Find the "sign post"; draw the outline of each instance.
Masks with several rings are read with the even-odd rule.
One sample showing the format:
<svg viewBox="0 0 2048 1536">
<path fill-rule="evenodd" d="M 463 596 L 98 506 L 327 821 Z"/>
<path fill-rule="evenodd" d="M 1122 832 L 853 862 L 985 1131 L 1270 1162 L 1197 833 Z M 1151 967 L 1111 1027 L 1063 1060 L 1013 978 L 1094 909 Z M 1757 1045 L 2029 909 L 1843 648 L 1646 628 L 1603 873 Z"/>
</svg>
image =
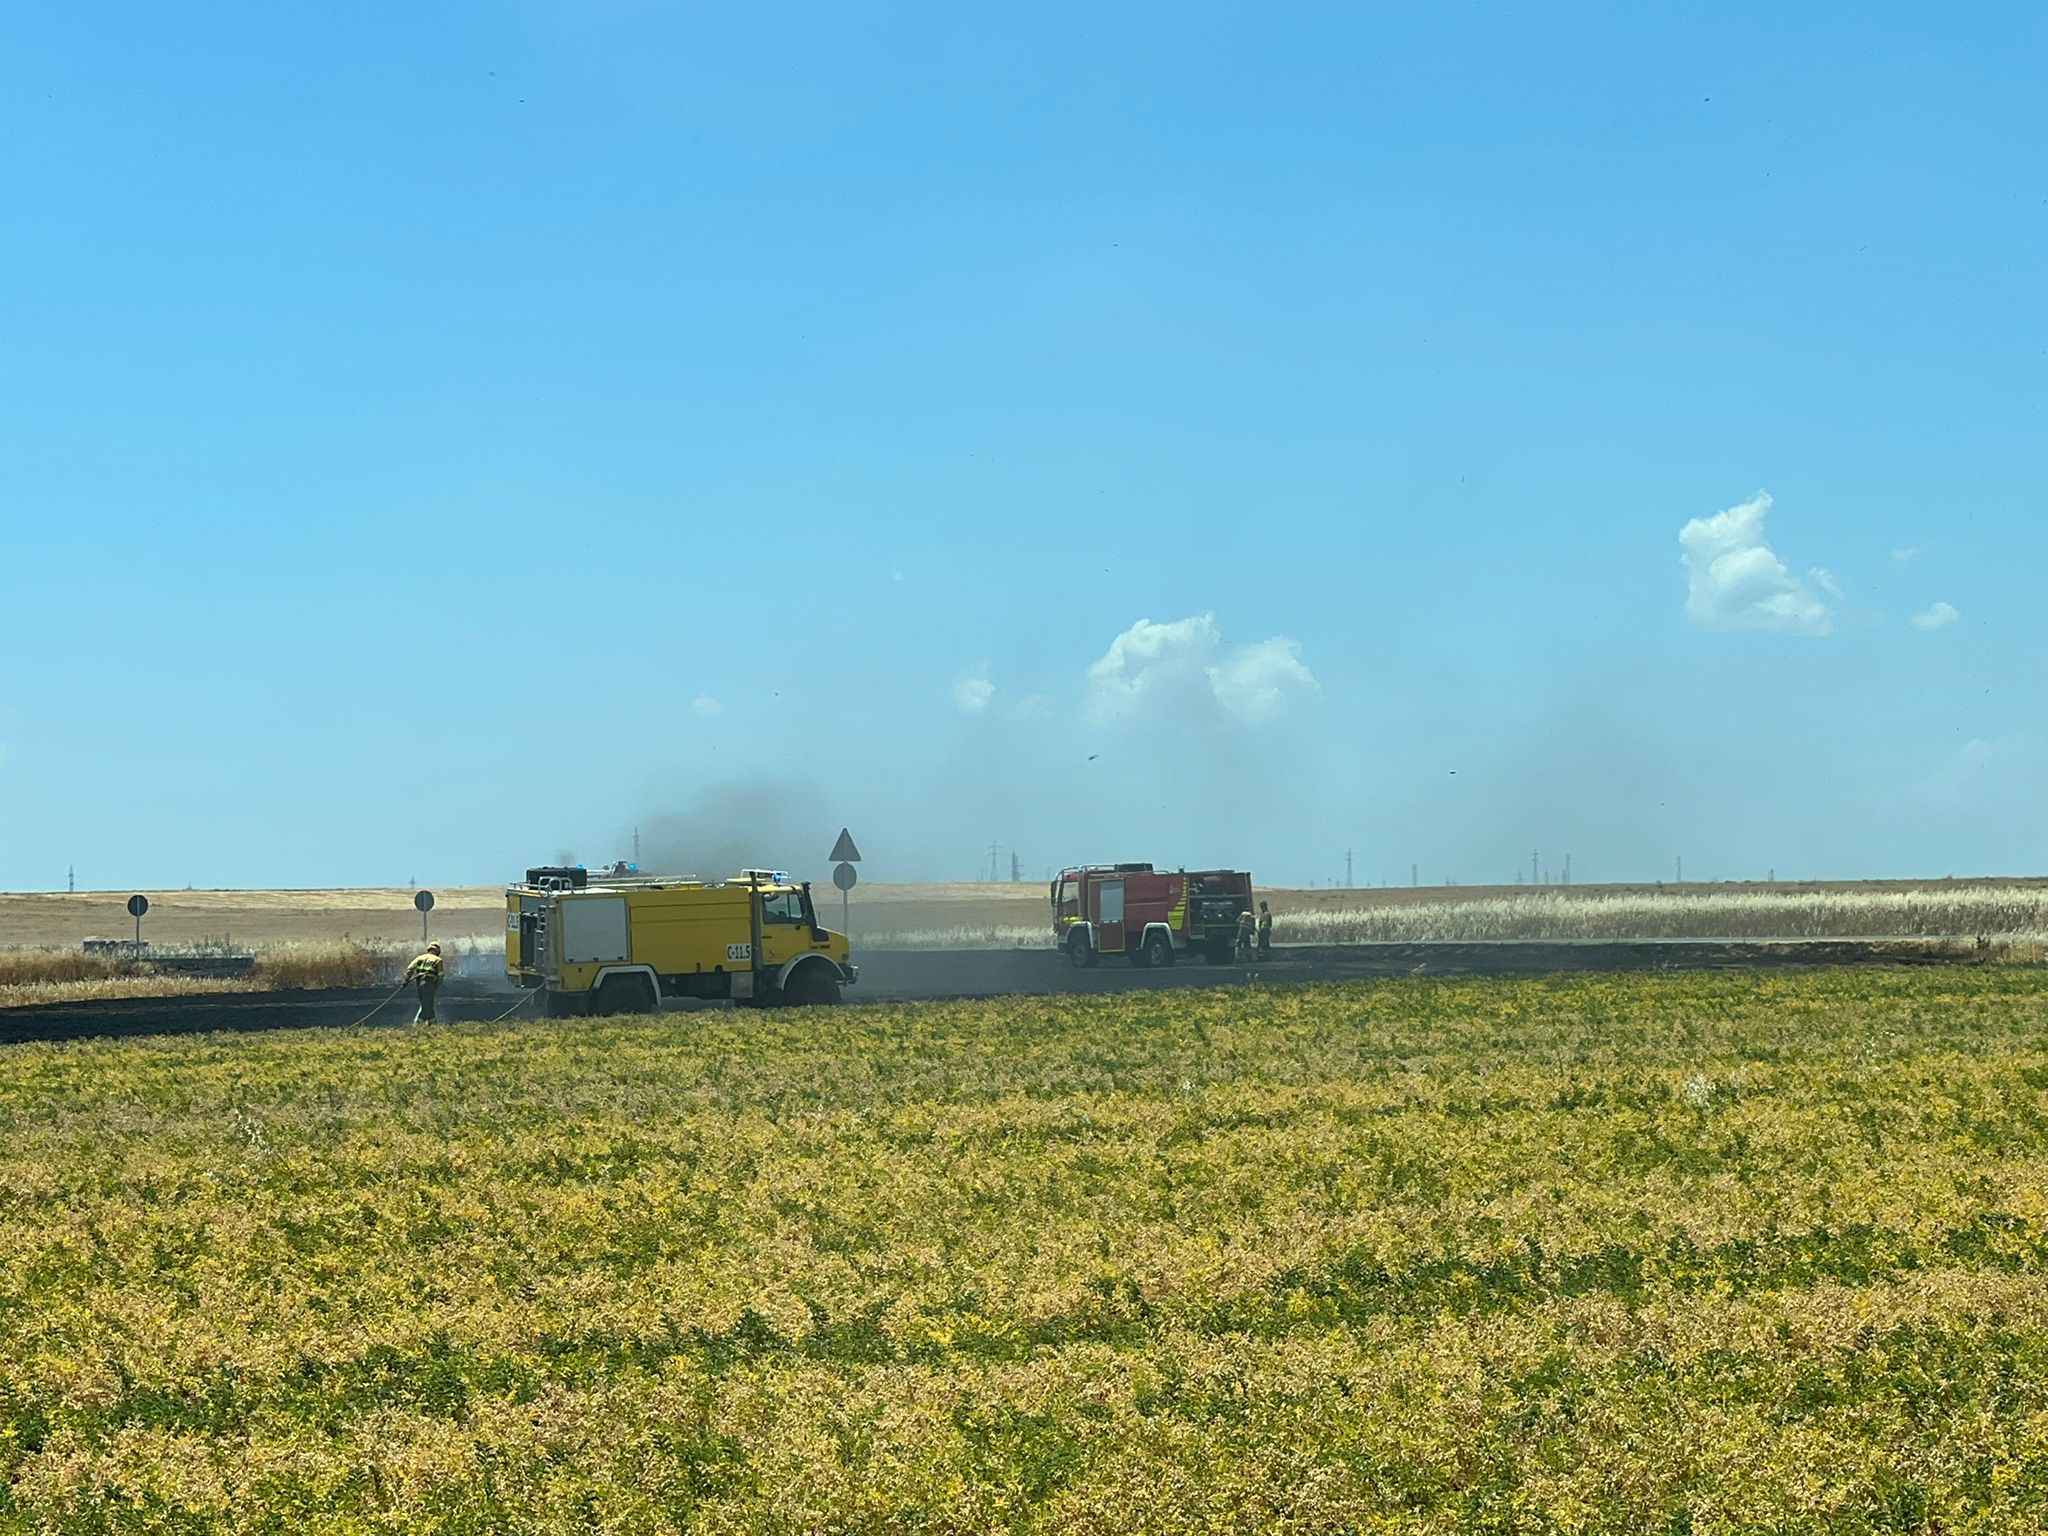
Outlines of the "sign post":
<svg viewBox="0 0 2048 1536">
<path fill-rule="evenodd" d="M 835 866 L 833 873 L 834 884 L 842 892 L 842 931 L 847 932 L 850 941 L 850 928 L 849 893 L 857 882 L 857 872 L 851 863 L 842 861 Z"/>
<path fill-rule="evenodd" d="M 135 945 L 138 950 L 141 946 L 141 918 L 148 911 L 150 904 L 146 896 L 139 894 L 130 896 L 125 908 L 135 920 Z"/>
<path fill-rule="evenodd" d="M 842 829 L 829 857 L 835 862 L 833 881 L 842 894 L 842 930 L 851 942 L 849 893 L 858 881 L 857 871 L 852 867 L 862 858 L 847 828 Z"/>
<path fill-rule="evenodd" d="M 428 939 L 428 914 L 435 905 L 435 899 L 431 890 L 419 890 L 414 897 L 414 904 L 422 918 L 422 942 L 424 946 Z"/>
</svg>

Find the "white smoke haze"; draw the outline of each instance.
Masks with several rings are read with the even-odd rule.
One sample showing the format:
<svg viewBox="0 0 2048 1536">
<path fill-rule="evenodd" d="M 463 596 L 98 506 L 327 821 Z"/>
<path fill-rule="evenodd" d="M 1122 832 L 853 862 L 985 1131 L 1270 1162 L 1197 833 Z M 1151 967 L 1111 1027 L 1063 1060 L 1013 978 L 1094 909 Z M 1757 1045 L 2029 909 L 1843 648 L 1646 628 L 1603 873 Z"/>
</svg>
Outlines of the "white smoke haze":
<svg viewBox="0 0 2048 1536">
<path fill-rule="evenodd" d="M 708 694 L 701 694 L 693 701 L 692 708 L 693 712 L 700 717 L 714 717 L 724 713 L 725 707 L 721 701 Z"/>
<path fill-rule="evenodd" d="M 2048 798 L 2048 731 L 2021 731 L 1992 737 L 1972 738 L 1959 747 L 1946 749 L 1902 803 L 1908 817 L 1933 821 L 1955 848 L 1955 868 L 1934 872 L 2031 874 L 2039 868 L 2041 838 L 2029 835 L 2037 808 Z"/>
<path fill-rule="evenodd" d="M 1319 684 L 1301 658 L 1299 644 L 1280 635 L 1251 645 L 1227 646 L 1212 612 L 1164 623 L 1142 618 L 1113 639 L 1106 654 L 1089 668 L 1084 715 L 1096 726 L 1167 719 L 1221 719 L 1246 725 L 1283 716 L 1297 698 L 1316 692 Z"/>
<path fill-rule="evenodd" d="M 1828 604 L 1800 579 L 1795 577 L 1766 540 L 1765 523 L 1774 501 L 1761 490 L 1751 499 L 1708 517 L 1691 519 L 1678 533 L 1689 586 L 1685 612 L 1697 625 L 1714 630 L 1755 630 L 1823 637 L 1833 630 Z M 1825 591 L 1840 592 L 1824 569 L 1816 573 Z"/>
<path fill-rule="evenodd" d="M 1962 616 L 1959 610 L 1946 601 L 1936 601 L 1926 610 L 1913 616 L 1909 621 L 1914 628 L 1924 631 L 1938 630 L 1958 622 Z"/>
</svg>

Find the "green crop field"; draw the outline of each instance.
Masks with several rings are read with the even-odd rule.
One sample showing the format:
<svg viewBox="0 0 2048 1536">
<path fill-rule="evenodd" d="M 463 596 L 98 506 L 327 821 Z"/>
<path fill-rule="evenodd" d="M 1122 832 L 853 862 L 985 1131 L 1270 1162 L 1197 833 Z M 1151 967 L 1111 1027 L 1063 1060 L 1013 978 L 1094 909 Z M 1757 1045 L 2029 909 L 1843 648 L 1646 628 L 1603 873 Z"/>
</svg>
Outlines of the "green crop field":
<svg viewBox="0 0 2048 1536">
<path fill-rule="evenodd" d="M 0 1057 L 0 1531 L 2015 1531 L 2048 1523 L 2048 973 L 1987 968 L 1235 990 L 409 1031 L 326 1032 L 8 1048 Z"/>
</svg>

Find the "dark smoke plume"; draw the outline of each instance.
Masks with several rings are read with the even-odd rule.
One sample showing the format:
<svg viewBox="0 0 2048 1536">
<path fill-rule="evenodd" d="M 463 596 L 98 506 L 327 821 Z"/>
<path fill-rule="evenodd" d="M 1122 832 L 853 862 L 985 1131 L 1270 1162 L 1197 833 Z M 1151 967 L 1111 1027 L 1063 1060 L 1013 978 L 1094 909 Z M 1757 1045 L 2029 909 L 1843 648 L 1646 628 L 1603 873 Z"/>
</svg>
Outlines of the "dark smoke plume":
<svg viewBox="0 0 2048 1536">
<path fill-rule="evenodd" d="M 704 787 L 685 810 L 652 813 L 639 823 L 642 872 L 717 881 L 748 867 L 785 869 L 800 877 L 822 869 L 835 832 L 821 793 L 811 784 L 786 781 L 751 780 Z"/>
</svg>

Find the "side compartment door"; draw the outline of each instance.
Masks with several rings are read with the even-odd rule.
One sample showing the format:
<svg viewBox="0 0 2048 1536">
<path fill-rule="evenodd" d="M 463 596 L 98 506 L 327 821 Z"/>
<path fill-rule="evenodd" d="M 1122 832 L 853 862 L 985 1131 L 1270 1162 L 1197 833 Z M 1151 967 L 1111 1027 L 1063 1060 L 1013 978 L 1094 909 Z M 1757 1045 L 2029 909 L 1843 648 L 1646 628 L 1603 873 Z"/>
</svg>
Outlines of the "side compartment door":
<svg viewBox="0 0 2048 1536">
<path fill-rule="evenodd" d="M 1102 882 L 1098 887 L 1097 948 L 1102 953 L 1121 953 L 1126 949 L 1125 928 L 1125 882 L 1119 879 Z"/>
<path fill-rule="evenodd" d="M 625 897 L 590 897 L 559 903 L 561 958 L 564 964 L 599 964 L 624 962 L 630 958 L 627 909 Z"/>
</svg>

